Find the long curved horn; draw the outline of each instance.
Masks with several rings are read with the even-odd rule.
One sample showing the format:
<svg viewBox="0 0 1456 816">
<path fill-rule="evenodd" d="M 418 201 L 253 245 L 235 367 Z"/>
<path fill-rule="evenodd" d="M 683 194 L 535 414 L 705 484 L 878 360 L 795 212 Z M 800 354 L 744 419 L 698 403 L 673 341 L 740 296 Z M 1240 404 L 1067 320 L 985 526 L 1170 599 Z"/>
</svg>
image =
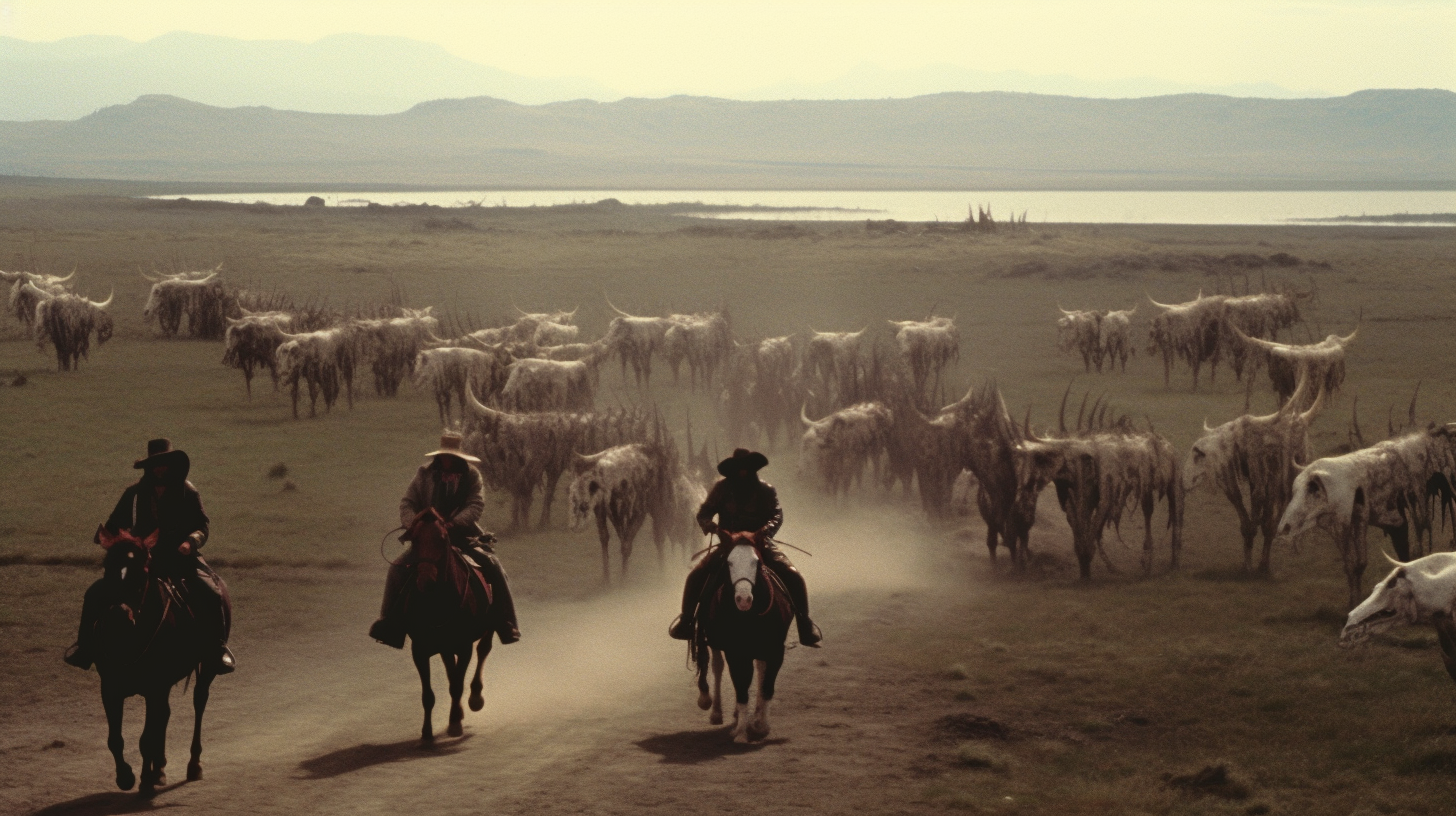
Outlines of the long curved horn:
<svg viewBox="0 0 1456 816">
<path fill-rule="evenodd" d="M 1145 297 L 1154 305 L 1165 310 L 1170 310 L 1176 307 L 1175 306 L 1161 303 L 1151 298 L 1151 296 L 1145 293 Z"/>
<path fill-rule="evenodd" d="M 1064 316 L 1070 317 L 1074 315 L 1074 312 L 1069 311 L 1065 309 L 1058 303 L 1057 308 L 1062 312 Z"/>
<path fill-rule="evenodd" d="M 216 270 L 208 273 L 206 277 L 200 278 L 193 281 L 197 284 L 201 284 L 206 283 L 210 281 L 219 274 Z"/>
<path fill-rule="evenodd" d="M 477 413 L 484 416 L 498 418 L 503 418 L 506 414 L 481 403 L 471 389 L 466 389 L 467 400 L 467 404 Z"/>
<path fill-rule="evenodd" d="M 139 270 L 139 274 L 146 280 L 154 284 L 161 282 L 161 278 L 151 276 Z"/>
<path fill-rule="evenodd" d="M 605 298 L 608 305 L 621 316 L 630 318 L 634 316 L 621 310 L 612 303 L 609 298 Z"/>
<path fill-rule="evenodd" d="M 104 309 L 108 308 L 114 298 L 114 289 L 113 289 L 106 300 L 102 302 L 87 301 L 96 308 L 104 310 Z"/>
<path fill-rule="evenodd" d="M 1210 427 L 1205 416 L 1202 423 L 1204 433 L 1212 432 L 1215 428 Z"/>
<path fill-rule="evenodd" d="M 1058 423 L 1059 431 L 1064 437 L 1067 433 L 1065 422 L 1065 418 L 1066 406 L 1072 384 L 1070 381 L 1062 397 L 1059 413 L 1059 418 Z"/>
<path fill-rule="evenodd" d="M 1246 334 L 1237 326 L 1229 322 L 1228 325 L 1241 340 L 1247 343 L 1264 349 L 1271 352 L 1292 347 L 1289 345 L 1258 338 L 1251 337 Z"/>
<path fill-rule="evenodd" d="M 40 300 L 48 300 L 53 297 L 50 293 L 46 292 L 28 281 L 21 285 L 21 290 Z"/>
<path fill-rule="evenodd" d="M 567 313 L 565 319 L 568 321 L 574 320 L 575 317 L 579 309 L 579 305 L 573 308 L 572 312 Z"/>
<path fill-rule="evenodd" d="M 76 268 L 73 268 L 72 272 L 64 277 L 56 278 L 53 282 L 57 284 L 63 283 L 71 279 L 75 276 L 76 272 Z"/>
<path fill-rule="evenodd" d="M 1319 386 L 1314 401 L 1308 409 L 1300 414 L 1300 419 L 1306 423 L 1312 422 L 1315 417 L 1321 412 L 1325 404 L 1327 395 L 1327 389 Z"/>
<path fill-rule="evenodd" d="M 808 418 L 806 410 L 807 406 L 807 402 L 801 404 L 801 420 L 806 427 L 812 427 L 816 424 L 814 421 Z"/>
<path fill-rule="evenodd" d="M 1357 337 L 1360 330 L 1360 326 L 1357 322 L 1356 328 L 1348 335 L 1342 338 L 1336 337 L 1336 341 L 1342 348 L 1352 341 Z"/>
</svg>

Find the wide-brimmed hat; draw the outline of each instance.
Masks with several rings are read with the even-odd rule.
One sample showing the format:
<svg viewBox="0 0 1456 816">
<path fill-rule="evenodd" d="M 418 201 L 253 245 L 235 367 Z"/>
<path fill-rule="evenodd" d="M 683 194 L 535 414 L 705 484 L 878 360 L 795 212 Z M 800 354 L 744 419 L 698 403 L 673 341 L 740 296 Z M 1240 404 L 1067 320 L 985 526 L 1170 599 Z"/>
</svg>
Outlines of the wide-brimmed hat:
<svg viewBox="0 0 1456 816">
<path fill-rule="evenodd" d="M 472 464 L 480 463 L 480 459 L 463 451 L 462 447 L 463 437 L 457 433 L 446 433 L 441 436 L 440 448 L 425 455 L 428 460 L 440 455 L 450 455 Z"/>
<path fill-rule="evenodd" d="M 745 469 L 755 473 L 769 464 L 768 460 L 764 454 L 742 448 L 734 449 L 732 456 L 721 461 L 717 467 L 718 472 L 725 477 L 735 474 L 738 470 Z"/>
<path fill-rule="evenodd" d="M 153 467 L 165 465 L 169 468 L 168 477 L 185 479 L 190 467 L 190 458 L 183 450 L 173 449 L 169 439 L 165 438 L 160 438 L 147 441 L 147 456 L 134 462 L 134 469 L 149 469 Z"/>
</svg>

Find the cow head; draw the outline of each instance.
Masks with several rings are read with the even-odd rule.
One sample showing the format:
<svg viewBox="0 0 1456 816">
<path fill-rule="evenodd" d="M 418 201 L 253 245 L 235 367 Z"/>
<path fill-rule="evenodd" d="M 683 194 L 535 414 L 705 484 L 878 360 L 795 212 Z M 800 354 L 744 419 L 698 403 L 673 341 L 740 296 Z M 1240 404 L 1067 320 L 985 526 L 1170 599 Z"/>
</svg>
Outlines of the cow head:
<svg viewBox="0 0 1456 816">
<path fill-rule="evenodd" d="M 1359 469 L 1347 455 L 1318 460 L 1303 468 L 1294 481 L 1292 499 L 1281 518 L 1278 527 L 1278 537 L 1286 539 L 1296 537 L 1318 526 L 1338 528 L 1350 525 L 1356 506 L 1365 500 Z"/>
<path fill-rule="evenodd" d="M 1213 428 L 1204 423 L 1204 434 L 1193 443 L 1182 469 L 1183 488 L 1188 493 L 1205 486 L 1212 488 L 1217 484 L 1217 474 L 1225 468 L 1234 454 L 1237 419 Z"/>
</svg>

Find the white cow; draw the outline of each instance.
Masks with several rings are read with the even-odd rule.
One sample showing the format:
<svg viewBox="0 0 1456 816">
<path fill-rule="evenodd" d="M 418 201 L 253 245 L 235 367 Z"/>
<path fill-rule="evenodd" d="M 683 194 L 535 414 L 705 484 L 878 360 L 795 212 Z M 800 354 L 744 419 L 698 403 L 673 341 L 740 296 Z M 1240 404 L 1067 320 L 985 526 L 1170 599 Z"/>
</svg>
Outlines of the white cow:
<svg viewBox="0 0 1456 816">
<path fill-rule="evenodd" d="M 661 566 L 665 558 L 664 543 L 670 537 L 686 540 L 694 512 L 707 494 L 686 476 L 672 448 L 656 443 L 636 443 L 616 446 L 590 455 L 578 455 L 575 466 L 576 476 L 568 488 L 571 529 L 577 529 L 592 515 L 595 519 L 602 551 L 603 580 L 610 580 L 609 543 L 609 523 L 617 532 L 621 553 L 621 575 L 625 579 L 635 538 L 650 515 L 653 522 L 653 536 Z"/>
<path fill-rule="evenodd" d="M 500 394 L 501 405 L 508 411 L 523 412 L 564 411 L 591 411 L 595 395 L 591 370 L 584 361 L 566 361 L 526 358 L 510 363 L 508 376 Z"/>
<path fill-rule="evenodd" d="M 939 390 L 942 369 L 951 362 L 959 358 L 959 334 L 953 318 L 931 317 L 924 321 L 888 321 L 896 330 L 895 340 L 902 358 L 910 367 L 917 393 L 923 397 L 933 375 L 932 394 Z"/>
<path fill-rule="evenodd" d="M 893 412 L 880 402 L 865 402 L 842 409 L 818 421 L 810 420 L 802 407 L 801 419 L 806 429 L 801 440 L 799 471 L 817 474 L 831 494 L 848 493 L 852 484 L 861 481 L 866 465 L 872 465 L 878 473 L 881 456 L 886 452 L 894 420 Z"/>
<path fill-rule="evenodd" d="M 1456 553 L 1444 552 L 1426 556 L 1407 563 L 1391 560 L 1396 567 L 1385 579 L 1378 583 L 1368 598 L 1349 613 L 1339 641 L 1341 647 L 1350 648 L 1362 643 L 1372 635 L 1390 628 L 1399 623 L 1416 624 L 1429 623 L 1436 629 L 1446 670 L 1456 681 Z"/>
</svg>

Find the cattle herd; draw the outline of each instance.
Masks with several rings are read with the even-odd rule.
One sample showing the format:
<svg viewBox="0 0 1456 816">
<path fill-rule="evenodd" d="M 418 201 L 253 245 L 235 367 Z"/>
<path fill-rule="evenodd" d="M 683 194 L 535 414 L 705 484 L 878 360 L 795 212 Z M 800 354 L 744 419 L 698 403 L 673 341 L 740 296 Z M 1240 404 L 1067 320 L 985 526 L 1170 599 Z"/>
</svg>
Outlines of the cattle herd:
<svg viewBox="0 0 1456 816">
<path fill-rule="evenodd" d="M 668 540 L 689 546 L 692 515 L 712 471 L 706 444 L 694 450 L 690 424 L 681 450 L 655 403 L 604 407 L 598 393 L 601 367 L 613 359 L 649 395 L 655 363 L 713 402 L 722 439 L 733 446 L 773 446 L 798 434 L 800 471 L 834 496 L 865 487 L 916 492 L 927 515 L 943 519 L 975 508 L 985 523 L 991 559 L 1005 546 L 1014 569 L 1025 569 L 1038 496 L 1051 486 L 1070 527 L 1081 576 L 1088 578 L 1098 557 L 1111 568 L 1102 537 L 1134 509 L 1143 515 L 1142 571 L 1153 570 L 1157 508 L 1165 510 L 1169 563 L 1178 566 L 1187 493 L 1203 488 L 1225 496 L 1238 514 L 1246 569 L 1252 569 L 1255 536 L 1264 537 L 1258 570 L 1268 571 L 1272 543 L 1318 526 L 1332 532 L 1343 554 L 1352 608 L 1360 599 L 1367 526 L 1386 532 L 1402 560 L 1430 552 L 1436 523 L 1456 514 L 1456 425 L 1409 427 L 1376 444 L 1310 462 L 1309 428 L 1345 377 L 1345 356 L 1359 331 L 1303 346 L 1279 342 L 1278 333 L 1299 323 L 1303 293 L 1209 294 L 1173 306 L 1152 301 L 1145 353 L 1161 359 L 1168 384 L 1178 363 L 1190 370 L 1194 389 L 1224 361 L 1249 389 L 1264 370 L 1281 407 L 1267 416 L 1244 415 L 1205 430 L 1184 457 L 1158 432 L 1083 396 L 1073 421 L 1068 387 L 1053 431 L 1014 421 L 994 383 L 985 383 L 946 405 L 942 375 L 961 353 L 954 317 L 890 321 L 886 331 L 821 332 L 751 340 L 735 337 L 727 311 L 642 317 L 617 309 L 602 337 L 584 343 L 573 312 L 521 313 L 511 324 L 445 337 L 431 309 L 386 308 L 348 316 L 317 307 L 284 309 L 226 285 L 217 269 L 153 277 L 143 317 L 155 320 L 162 334 L 223 340 L 223 363 L 242 372 L 247 391 L 260 370 L 291 395 L 294 418 L 306 392 L 310 417 L 333 408 L 341 394 L 352 407 L 356 377 L 369 371 L 376 394 L 392 397 L 406 379 L 434 397 L 441 423 L 460 428 L 490 487 L 510 497 L 514 525 L 530 526 L 537 496 L 542 508 L 534 524 L 550 525 L 553 499 L 566 476 L 571 525 L 593 518 L 602 543 L 604 575 L 610 531 L 618 533 L 624 573 L 635 536 L 650 518 L 659 555 Z M 9 309 L 68 370 L 113 332 L 108 307 L 73 292 L 73 277 L 0 272 L 11 285 Z M 1123 370 L 1136 351 L 1132 310 L 1062 310 L 1056 326 L 1058 348 L 1081 357 L 1087 371 Z"/>
</svg>

